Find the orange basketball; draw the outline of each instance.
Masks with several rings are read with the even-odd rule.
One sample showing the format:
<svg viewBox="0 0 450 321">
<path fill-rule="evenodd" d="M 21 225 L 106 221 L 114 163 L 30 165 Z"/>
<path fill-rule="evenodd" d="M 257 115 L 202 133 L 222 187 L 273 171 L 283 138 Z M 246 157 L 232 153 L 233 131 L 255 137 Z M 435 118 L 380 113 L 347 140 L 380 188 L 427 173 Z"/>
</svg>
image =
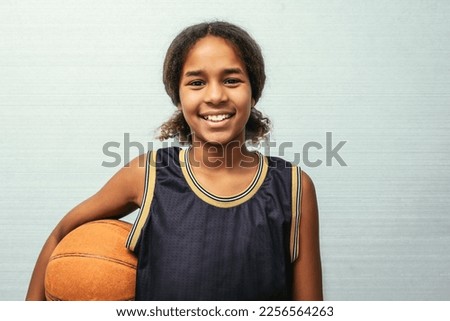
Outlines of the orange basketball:
<svg viewBox="0 0 450 321">
<path fill-rule="evenodd" d="M 64 237 L 55 249 L 51 256 L 46 270 L 45 283 L 45 291 L 47 300 L 80 301 L 89 301 L 93 300 L 108 301 L 134 300 L 137 259 L 125 246 L 126 239 L 131 228 L 131 224 L 123 221 L 110 219 L 112 220 L 100 220 L 87 223 L 77 228 Z"/>
</svg>

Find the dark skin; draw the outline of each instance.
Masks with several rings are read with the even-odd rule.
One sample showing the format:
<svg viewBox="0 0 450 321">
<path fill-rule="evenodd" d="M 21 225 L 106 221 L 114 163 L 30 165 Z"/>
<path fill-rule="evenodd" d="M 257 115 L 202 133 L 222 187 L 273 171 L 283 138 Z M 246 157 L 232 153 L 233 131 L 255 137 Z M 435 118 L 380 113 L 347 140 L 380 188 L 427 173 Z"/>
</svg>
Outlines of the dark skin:
<svg viewBox="0 0 450 321">
<path fill-rule="evenodd" d="M 43 247 L 32 275 L 27 295 L 25 300 L 45 300 L 44 284 L 45 270 L 50 256 L 56 246 L 62 238 L 75 228 L 85 223 L 93 220 L 111 218 L 120 218 L 140 207 L 144 190 L 144 180 L 145 170 L 142 165 L 146 155 L 142 155 L 132 161 L 128 166 L 121 169 L 94 195 L 78 205 L 65 215 L 52 232 Z M 323 299 L 321 265 L 319 245 L 319 228 L 317 203 L 314 185 L 308 175 L 303 172 L 302 177 L 302 183 L 303 189 L 301 207 L 302 214 L 300 228 L 300 256 L 294 263 L 294 273 L 293 296 L 294 300 L 303 300 L 314 301 Z M 232 191 L 223 189 L 214 190 L 213 186 L 232 186 L 230 177 L 241 177 L 240 182 L 250 182 L 256 170 L 255 168 L 250 166 L 245 172 L 234 173 L 230 175 L 225 175 L 219 170 L 211 172 L 208 177 L 199 170 L 195 171 L 196 177 L 206 188 L 210 188 L 215 192 L 225 195 Z M 233 170 L 227 168 L 227 173 Z"/>
<path fill-rule="evenodd" d="M 215 194 L 225 196 L 237 194 L 248 186 L 257 171 L 258 157 L 245 148 L 245 126 L 255 102 L 251 96 L 250 82 L 244 65 L 234 48 L 221 38 L 213 37 L 205 37 L 194 46 L 187 56 L 180 81 L 180 107 L 192 133 L 191 165 L 198 181 L 207 189 Z M 45 291 L 44 286 L 45 270 L 52 252 L 65 235 L 80 225 L 93 220 L 123 217 L 141 206 L 144 191 L 145 171 L 144 167 L 146 155 L 141 155 L 120 170 L 95 194 L 68 212 L 53 230 L 43 247 L 32 275 L 26 300 L 45 300 Z M 293 296 L 294 300 L 322 300 L 322 279 L 319 243 L 319 225 L 317 201 L 314 186 L 309 176 L 303 173 L 302 178 L 303 188 L 301 206 L 300 241 L 300 255 L 294 263 Z"/>
<path fill-rule="evenodd" d="M 319 301 L 323 300 L 321 260 L 320 256 L 319 235 L 319 225 L 318 208 L 315 189 L 314 185 L 310 177 L 304 172 L 302 172 L 302 187 L 301 210 L 300 233 L 300 253 L 299 257 L 294 263 L 294 273 L 293 296 L 294 300 Z"/>
<path fill-rule="evenodd" d="M 191 130 L 193 146 L 191 155 L 197 162 L 194 172 L 198 181 L 211 192 L 223 196 L 234 195 L 246 188 L 256 173 L 257 159 L 256 155 L 248 151 L 245 146 L 245 126 L 255 102 L 252 96 L 250 81 L 244 64 L 233 46 L 224 39 L 213 36 L 206 36 L 198 41 L 189 52 L 185 60 L 180 81 L 180 102 L 178 106 Z M 314 185 L 309 176 L 303 173 L 302 178 L 303 193 L 301 204 L 300 243 L 300 257 L 294 262 L 294 277 L 293 292 L 295 300 L 323 300 L 319 237 L 319 224 L 317 200 Z M 222 121 L 205 119 L 209 115 L 229 115 Z"/>
<path fill-rule="evenodd" d="M 36 263 L 30 282 L 26 300 L 45 300 L 45 291 L 44 286 L 45 274 L 45 270 L 52 252 L 65 235 L 77 227 L 87 222 L 100 219 L 115 218 L 120 218 L 130 213 L 139 207 L 142 201 L 142 196 L 144 191 L 145 169 L 142 164 L 145 164 L 146 155 L 141 155 L 117 172 L 98 192 L 75 207 L 64 216 L 54 229 L 48 238 L 43 247 Z"/>
<path fill-rule="evenodd" d="M 300 224 L 300 245 L 299 256 L 295 262 L 293 268 L 294 272 L 293 281 L 293 300 L 316 301 L 323 301 L 322 278 L 319 237 L 319 224 L 318 207 L 315 189 L 313 182 L 307 174 L 302 171 L 301 221 Z M 257 159 L 255 155 L 249 152 L 244 153 L 240 150 L 234 147 L 224 151 L 217 147 L 218 151 L 214 157 L 210 154 L 206 157 L 202 155 L 201 150 L 197 151 L 196 158 L 198 167 L 193 167 L 196 178 L 207 190 L 217 195 L 224 196 L 229 196 L 234 195 L 236 190 L 244 190 L 252 180 L 256 172 Z M 237 165 L 240 160 L 244 159 L 248 165 L 247 167 L 237 166 L 224 166 L 227 158 L 222 156 L 228 154 L 228 159 L 233 159 Z M 213 170 L 208 170 L 208 166 L 204 165 L 207 163 L 222 164 L 222 166 L 215 166 Z M 214 150 L 214 148 L 209 148 L 209 150 Z"/>
</svg>

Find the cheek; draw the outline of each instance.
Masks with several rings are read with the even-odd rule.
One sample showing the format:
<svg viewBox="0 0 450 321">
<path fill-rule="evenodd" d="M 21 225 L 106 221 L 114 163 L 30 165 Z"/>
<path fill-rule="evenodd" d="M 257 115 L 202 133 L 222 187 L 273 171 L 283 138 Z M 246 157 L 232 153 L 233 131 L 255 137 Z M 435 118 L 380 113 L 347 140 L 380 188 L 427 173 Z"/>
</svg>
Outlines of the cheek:
<svg viewBox="0 0 450 321">
<path fill-rule="evenodd" d="M 186 92 L 180 91 L 180 103 L 178 106 L 179 109 L 191 109 L 196 106 L 195 105 L 198 100 L 198 98 L 196 94 L 191 92 L 188 95 Z"/>
<path fill-rule="evenodd" d="M 253 105 L 251 97 L 242 95 L 239 101 L 239 106 L 241 106 L 241 108 L 250 114 L 251 110 L 251 109 Z"/>
<path fill-rule="evenodd" d="M 254 99 L 252 97 L 252 93 L 250 88 L 246 88 L 248 89 L 242 95 L 242 100 L 245 101 L 246 106 L 249 106 L 247 107 L 252 108 L 254 105 Z"/>
</svg>

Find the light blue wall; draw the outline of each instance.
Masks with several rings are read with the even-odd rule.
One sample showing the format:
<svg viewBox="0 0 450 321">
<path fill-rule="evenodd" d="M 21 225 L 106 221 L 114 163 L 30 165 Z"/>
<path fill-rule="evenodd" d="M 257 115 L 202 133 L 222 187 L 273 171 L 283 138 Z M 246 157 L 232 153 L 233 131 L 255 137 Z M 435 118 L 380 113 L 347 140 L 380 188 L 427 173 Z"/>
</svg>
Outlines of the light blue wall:
<svg viewBox="0 0 450 321">
<path fill-rule="evenodd" d="M 1 229 L 0 300 L 23 300 L 30 275 L 41 247 L 53 227 L 66 212 L 99 189 L 118 168 L 103 167 L 102 161 L 112 161 L 101 152 L 105 143 L 114 141 L 123 143 L 124 135 L 142 144 L 153 140 L 154 131 L 173 111 L 160 80 L 164 53 L 173 37 L 185 26 L 213 18 L 229 20 L 244 27 L 259 41 L 266 59 L 268 79 L 266 89 L 258 107 L 272 118 L 274 124 L 273 141 L 293 143 L 283 157 L 293 159 L 310 141 L 324 145 L 322 150 L 311 149 L 310 160 L 325 159 L 326 132 L 332 133 L 333 147 L 341 141 L 347 141 L 338 153 L 348 166 L 341 166 L 334 160 L 331 166 L 302 166 L 315 182 L 319 201 L 325 300 L 450 300 L 450 294 L 450 197 L 450 31 L 450 1 L 230 1 L 213 3 L 209 1 L 75 1 L 0 1 L 0 178 L 1 182 L 0 219 Z M 137 155 L 137 149 L 132 149 L 131 157 Z M 279 154 L 275 147 L 271 155 Z"/>
</svg>

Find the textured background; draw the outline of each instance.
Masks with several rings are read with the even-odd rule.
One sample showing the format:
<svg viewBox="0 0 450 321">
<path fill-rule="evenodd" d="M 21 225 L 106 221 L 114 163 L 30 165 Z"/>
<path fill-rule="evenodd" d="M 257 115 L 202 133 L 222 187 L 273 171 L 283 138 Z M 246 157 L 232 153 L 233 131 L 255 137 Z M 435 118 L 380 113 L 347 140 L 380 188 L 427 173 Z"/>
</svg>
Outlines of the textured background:
<svg viewBox="0 0 450 321">
<path fill-rule="evenodd" d="M 293 160 L 308 142 L 318 142 L 325 148 L 311 151 L 310 160 L 325 160 L 319 167 L 302 165 L 315 182 L 319 201 L 325 300 L 450 300 L 450 161 L 450 1 L 229 1 L 218 4 L 207 1 L 74 1 L 0 1 L 0 8 L 0 229 L 0 300 L 23 300 L 31 273 L 42 245 L 56 223 L 71 208 L 98 190 L 120 167 L 102 167 L 102 161 L 113 161 L 102 152 L 107 142 L 120 142 L 121 166 L 126 155 L 137 156 L 139 149 L 125 150 L 124 137 L 144 145 L 154 141 L 154 130 L 174 111 L 160 81 L 164 53 L 173 37 L 185 26 L 209 19 L 225 19 L 245 27 L 260 43 L 266 59 L 268 80 L 266 89 L 258 107 L 271 117 L 274 124 L 273 141 L 293 143 L 282 156 Z M 342 166 L 334 160 L 331 166 L 326 165 L 326 132 L 332 132 L 333 145 L 346 141 L 339 153 L 348 166 Z M 272 148 L 271 155 L 279 154 L 278 148 Z"/>
</svg>

